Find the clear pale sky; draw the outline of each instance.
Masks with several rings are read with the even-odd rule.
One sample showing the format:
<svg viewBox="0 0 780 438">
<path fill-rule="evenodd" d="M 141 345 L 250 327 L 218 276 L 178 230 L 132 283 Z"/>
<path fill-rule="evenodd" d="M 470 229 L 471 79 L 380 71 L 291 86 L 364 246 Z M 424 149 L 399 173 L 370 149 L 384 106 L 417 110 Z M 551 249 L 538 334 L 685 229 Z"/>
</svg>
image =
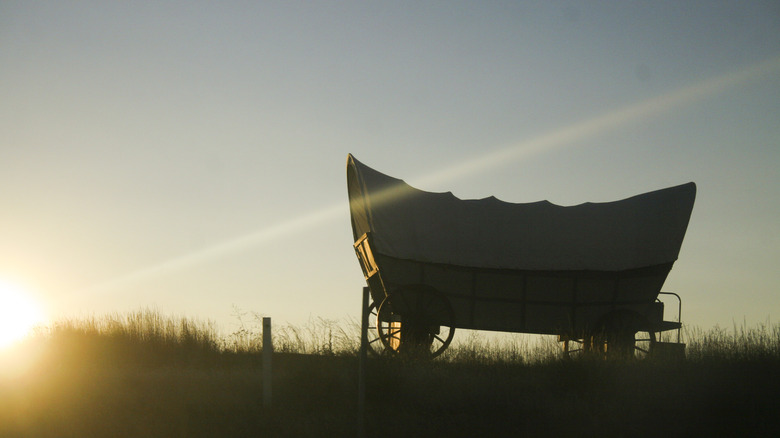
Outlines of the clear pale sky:
<svg viewBox="0 0 780 438">
<path fill-rule="evenodd" d="M 697 182 L 698 195 L 682 251 L 663 289 L 683 296 L 683 322 L 703 327 L 775 321 L 780 307 L 779 234 L 780 203 L 780 3 L 775 1 L 621 2 L 133 2 L 3 1 L 0 5 L 0 275 L 29 289 L 51 318 L 130 311 L 149 306 L 168 313 L 213 320 L 230 330 L 234 307 L 298 324 L 311 317 L 358 318 L 362 275 L 352 248 L 345 175 L 347 152 L 380 171 L 430 191 L 450 191 L 462 198 L 496 197 L 513 203 L 546 200 L 563 205 L 615 200 L 690 181 Z"/>
</svg>

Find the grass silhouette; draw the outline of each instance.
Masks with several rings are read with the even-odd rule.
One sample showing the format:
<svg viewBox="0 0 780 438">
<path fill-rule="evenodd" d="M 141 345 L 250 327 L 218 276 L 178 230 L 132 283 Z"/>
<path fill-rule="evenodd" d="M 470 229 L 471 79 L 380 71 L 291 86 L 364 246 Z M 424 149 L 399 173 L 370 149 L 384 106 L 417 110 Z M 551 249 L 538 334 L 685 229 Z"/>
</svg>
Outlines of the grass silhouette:
<svg viewBox="0 0 780 438">
<path fill-rule="evenodd" d="M 212 323 L 165 315 L 151 309 L 131 313 L 62 321 L 36 334 L 6 355 L 5 364 L 29 361 L 11 374 L 9 365 L 0 379 L 0 437 L 56 437 L 355 436 L 357 423 L 357 359 L 359 324 L 314 318 L 302 326 L 275 325 L 274 398 L 272 407 L 262 407 L 261 338 L 258 314 L 239 314 L 239 329 L 221 336 Z M 495 341 L 473 334 L 434 361 L 408 361 L 379 357 L 367 362 L 367 436 L 632 436 L 776 436 L 780 430 L 777 369 L 780 364 L 780 326 L 762 325 L 747 328 L 744 324 L 730 329 L 686 329 L 687 358 L 681 362 L 565 360 L 554 342 L 531 343 L 518 336 L 517 340 Z"/>
</svg>

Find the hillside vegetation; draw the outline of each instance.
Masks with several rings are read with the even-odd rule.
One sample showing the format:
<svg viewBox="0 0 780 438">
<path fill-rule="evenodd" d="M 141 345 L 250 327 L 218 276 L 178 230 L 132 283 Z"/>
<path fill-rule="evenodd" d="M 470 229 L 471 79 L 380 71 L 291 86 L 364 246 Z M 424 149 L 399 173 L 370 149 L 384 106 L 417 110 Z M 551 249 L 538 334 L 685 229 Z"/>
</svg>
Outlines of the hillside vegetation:
<svg viewBox="0 0 780 438">
<path fill-rule="evenodd" d="M 359 420 L 357 402 L 358 324 L 317 319 L 304 326 L 274 326 L 273 405 L 262 406 L 261 336 L 252 317 L 228 336 L 220 336 L 212 323 L 172 317 L 148 310 L 128 314 L 64 321 L 40 332 L 3 356 L 0 384 L 0 437 L 157 437 L 256 436 L 284 437 L 357 436 Z M 687 358 L 679 362 L 578 360 L 563 359 L 554 343 L 494 342 L 473 335 L 438 359 L 426 362 L 373 357 L 367 364 L 365 436 L 632 436 L 778 436 L 780 430 L 777 369 L 780 364 L 780 326 L 687 329 Z"/>
</svg>

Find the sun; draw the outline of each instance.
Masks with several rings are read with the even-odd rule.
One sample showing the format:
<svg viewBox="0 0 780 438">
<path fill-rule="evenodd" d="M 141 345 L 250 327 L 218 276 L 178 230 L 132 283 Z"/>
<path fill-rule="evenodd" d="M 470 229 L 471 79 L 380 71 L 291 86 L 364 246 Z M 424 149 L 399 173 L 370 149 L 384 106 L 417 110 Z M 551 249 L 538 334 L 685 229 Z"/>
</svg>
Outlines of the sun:
<svg viewBox="0 0 780 438">
<path fill-rule="evenodd" d="M 4 349 L 9 346 L 22 339 L 30 332 L 33 327 L 43 322 L 43 315 L 41 310 L 30 295 L 25 289 L 20 286 L 0 278 L 0 349 Z"/>
</svg>

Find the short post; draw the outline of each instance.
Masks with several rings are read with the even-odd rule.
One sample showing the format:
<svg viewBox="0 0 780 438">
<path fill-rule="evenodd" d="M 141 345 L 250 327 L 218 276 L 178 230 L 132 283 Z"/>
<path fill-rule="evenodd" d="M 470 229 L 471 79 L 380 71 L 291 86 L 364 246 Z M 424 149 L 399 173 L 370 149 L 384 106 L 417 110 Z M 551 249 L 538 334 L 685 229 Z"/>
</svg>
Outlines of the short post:
<svg viewBox="0 0 780 438">
<path fill-rule="evenodd" d="M 271 324 L 271 317 L 263 317 L 263 335 L 262 356 L 263 370 L 262 374 L 263 384 L 263 406 L 268 408 L 271 404 L 272 398 L 272 358 L 273 350 Z"/>
<path fill-rule="evenodd" d="M 369 288 L 364 286 L 363 291 L 361 321 L 361 339 L 359 355 L 358 386 L 358 438 L 365 438 L 365 394 L 366 390 L 365 385 L 365 369 L 367 358 L 367 354 L 368 342 L 367 338 L 368 314 Z"/>
</svg>

